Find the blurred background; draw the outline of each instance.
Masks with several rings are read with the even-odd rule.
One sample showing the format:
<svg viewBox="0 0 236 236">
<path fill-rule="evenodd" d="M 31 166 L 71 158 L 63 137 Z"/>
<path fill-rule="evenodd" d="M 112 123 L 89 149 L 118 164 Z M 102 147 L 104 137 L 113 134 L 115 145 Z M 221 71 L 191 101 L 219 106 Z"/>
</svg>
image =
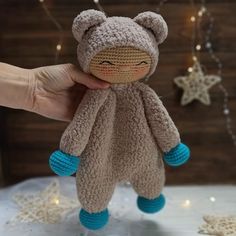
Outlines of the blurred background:
<svg viewBox="0 0 236 236">
<path fill-rule="evenodd" d="M 160 59 L 158 68 L 147 83 L 157 92 L 180 131 L 183 141 L 191 147 L 192 158 L 188 165 L 175 169 L 167 167 L 167 184 L 225 184 L 236 183 L 236 142 L 234 134 L 236 128 L 236 1 L 210 0 L 206 1 L 172 0 L 100 0 L 102 1 L 77 0 L 0 0 L 0 18 L 1 22 L 0 39 L 0 61 L 26 68 L 33 68 L 48 65 L 64 63 L 72 63 L 77 64 L 76 53 L 76 41 L 72 38 L 71 27 L 74 17 L 80 12 L 89 8 L 104 10 L 108 16 L 120 16 L 135 17 L 138 13 L 149 10 L 159 12 L 163 15 L 169 26 L 169 35 L 165 43 L 160 46 Z M 60 137 L 67 123 L 52 120 L 24 111 L 9 109 L 0 107 L 0 184 L 11 184 L 27 178 L 39 176 L 53 175 L 48 166 L 48 160 L 50 153 L 58 147 Z M 205 73 L 221 76 L 222 83 L 217 84 L 210 89 L 211 105 L 205 105 L 197 100 L 183 107 L 180 102 L 183 91 L 173 83 L 174 78 L 190 74 L 196 56 L 199 60 Z"/>
</svg>

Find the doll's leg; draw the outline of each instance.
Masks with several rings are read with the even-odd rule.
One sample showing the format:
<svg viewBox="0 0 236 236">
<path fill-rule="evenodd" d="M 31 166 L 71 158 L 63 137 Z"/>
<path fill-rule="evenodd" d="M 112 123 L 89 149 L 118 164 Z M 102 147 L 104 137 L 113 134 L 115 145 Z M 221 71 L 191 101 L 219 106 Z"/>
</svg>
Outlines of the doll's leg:
<svg viewBox="0 0 236 236">
<path fill-rule="evenodd" d="M 114 191 L 115 186 L 114 182 L 101 180 L 98 178 L 96 178 L 91 181 L 88 176 L 82 176 L 78 171 L 77 176 L 77 191 L 79 200 L 82 206 L 79 216 L 80 221 L 82 225 L 88 229 L 92 230 L 96 230 L 101 228 L 105 226 L 108 222 L 109 217 L 109 213 L 107 207 L 110 200 Z"/>
<path fill-rule="evenodd" d="M 161 192 L 163 188 L 165 180 L 164 169 L 149 169 L 147 168 L 146 170 L 134 176 L 131 182 L 132 186 L 139 196 L 138 195 L 137 202 L 138 208 L 142 211 L 146 213 L 155 213 L 159 211 L 164 207 L 165 203 L 165 199 L 163 195 Z"/>
</svg>

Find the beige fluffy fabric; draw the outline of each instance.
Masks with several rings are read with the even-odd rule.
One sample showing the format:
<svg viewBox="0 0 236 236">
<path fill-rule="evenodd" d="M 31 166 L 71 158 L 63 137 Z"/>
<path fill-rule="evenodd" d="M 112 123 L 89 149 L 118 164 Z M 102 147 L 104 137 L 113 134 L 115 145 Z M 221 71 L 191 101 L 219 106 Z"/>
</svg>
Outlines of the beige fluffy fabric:
<svg viewBox="0 0 236 236">
<path fill-rule="evenodd" d="M 122 84 L 113 84 L 110 88 L 103 90 L 87 90 L 85 95 L 76 112 L 73 120 L 63 134 L 60 145 L 60 149 L 66 153 L 80 157 L 81 161 L 77 174 L 77 188 L 79 200 L 84 209 L 89 212 L 99 212 L 106 208 L 114 190 L 116 184 L 121 181 L 130 181 L 135 191 L 141 196 L 152 199 L 160 195 L 165 181 L 164 168 L 162 157 L 162 153 L 168 151 L 180 143 L 180 139 L 178 131 L 162 103 L 154 91 L 148 86 L 139 82 Z"/>
<path fill-rule="evenodd" d="M 108 48 L 130 46 L 148 53 L 152 60 L 150 71 L 146 76 L 147 77 L 154 73 L 157 65 L 159 53 L 158 45 L 166 39 L 168 32 L 168 28 L 166 23 L 162 16 L 150 11 L 140 13 L 133 19 L 126 17 L 116 16 L 110 17 L 106 17 L 104 13 L 100 11 L 90 9 L 82 12 L 74 19 L 72 29 L 73 34 L 78 42 L 77 54 L 79 63 L 84 72 L 89 73 L 89 65 L 92 58 L 101 51 Z"/>
</svg>

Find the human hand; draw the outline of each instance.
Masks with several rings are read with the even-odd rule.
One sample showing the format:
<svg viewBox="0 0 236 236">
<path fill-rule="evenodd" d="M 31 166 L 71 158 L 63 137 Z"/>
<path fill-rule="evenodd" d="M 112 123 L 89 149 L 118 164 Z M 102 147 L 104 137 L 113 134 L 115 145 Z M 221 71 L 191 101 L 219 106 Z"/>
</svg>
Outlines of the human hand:
<svg viewBox="0 0 236 236">
<path fill-rule="evenodd" d="M 96 78 L 77 69 L 76 65 L 68 64 L 63 64 L 59 65 L 56 65 L 36 68 L 36 69 L 29 70 L 30 76 L 32 78 L 29 79 L 32 89 L 30 90 L 32 94 L 33 100 L 29 109 L 30 110 L 44 116 L 58 120 L 69 121 L 73 118 L 74 113 L 80 101 L 83 94 L 82 88 L 81 84 L 91 89 L 103 89 L 109 87 L 109 83 L 105 82 Z"/>
</svg>

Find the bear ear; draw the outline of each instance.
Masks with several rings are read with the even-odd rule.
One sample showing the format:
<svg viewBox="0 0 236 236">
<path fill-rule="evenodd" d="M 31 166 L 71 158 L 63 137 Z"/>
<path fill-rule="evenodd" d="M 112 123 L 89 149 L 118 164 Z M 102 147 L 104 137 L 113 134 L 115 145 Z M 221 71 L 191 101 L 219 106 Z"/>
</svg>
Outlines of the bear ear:
<svg viewBox="0 0 236 236">
<path fill-rule="evenodd" d="M 168 28 L 167 24 L 161 15 L 155 13 L 150 11 L 146 11 L 137 15 L 133 20 L 140 25 L 152 31 L 153 32 L 158 44 L 162 43 L 166 38 L 168 33 Z"/>
<path fill-rule="evenodd" d="M 76 40 L 79 42 L 81 41 L 82 37 L 87 30 L 91 27 L 97 25 L 106 21 L 106 17 L 104 13 L 103 12 L 91 9 L 83 11 L 74 19 L 72 27 L 72 32 Z"/>
</svg>

